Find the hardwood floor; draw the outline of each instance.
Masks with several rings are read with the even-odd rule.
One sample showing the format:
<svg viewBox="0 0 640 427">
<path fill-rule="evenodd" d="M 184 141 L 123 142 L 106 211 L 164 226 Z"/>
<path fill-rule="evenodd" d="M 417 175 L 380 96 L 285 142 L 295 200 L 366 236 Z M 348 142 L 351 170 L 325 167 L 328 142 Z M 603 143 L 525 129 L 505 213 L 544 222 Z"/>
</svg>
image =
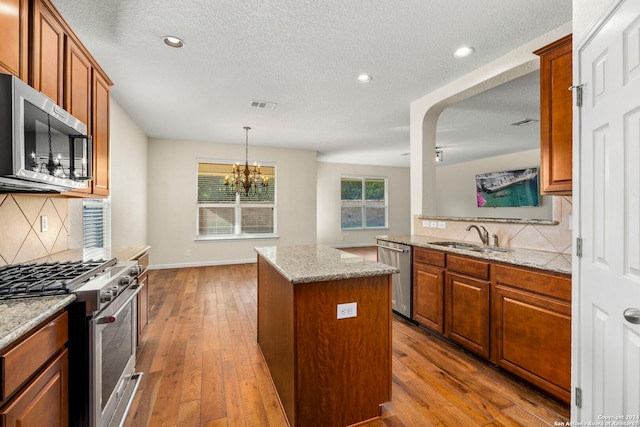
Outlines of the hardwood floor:
<svg viewBox="0 0 640 427">
<path fill-rule="evenodd" d="M 256 264 L 236 265 L 150 271 L 150 322 L 140 343 L 137 367 L 144 374 L 125 426 L 286 426 L 286 421 L 268 371 L 256 341 Z M 368 425 L 377 427 L 394 426 L 541 426 L 568 421 L 569 409 L 459 349 L 399 317 L 393 316 L 393 400 L 382 407 L 382 418 Z"/>
</svg>

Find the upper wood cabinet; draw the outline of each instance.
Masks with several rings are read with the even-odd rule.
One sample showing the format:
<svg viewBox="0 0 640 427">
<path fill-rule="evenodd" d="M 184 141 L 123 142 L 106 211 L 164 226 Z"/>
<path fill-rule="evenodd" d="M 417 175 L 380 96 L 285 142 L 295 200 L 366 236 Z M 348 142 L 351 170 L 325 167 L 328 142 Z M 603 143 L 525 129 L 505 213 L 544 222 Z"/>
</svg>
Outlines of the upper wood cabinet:
<svg viewBox="0 0 640 427">
<path fill-rule="evenodd" d="M 0 72 L 16 75 L 24 81 L 28 83 L 28 0 L 2 0 L 3 9 L 8 12 L 0 12 L 0 28 L 2 28 L 2 41 L 0 44 Z"/>
<path fill-rule="evenodd" d="M 48 2 L 36 0 L 33 7 L 33 21 L 31 51 L 31 77 L 29 83 L 37 90 L 42 92 L 51 98 L 57 105 L 63 106 L 64 93 L 63 88 L 65 29 L 58 14 L 54 11 Z"/>
<path fill-rule="evenodd" d="M 569 35 L 534 52 L 540 56 L 540 121 L 541 155 L 541 194 L 571 194 L 572 184 L 572 92 L 570 88 L 572 84 L 572 36 Z"/>
<path fill-rule="evenodd" d="M 93 99 L 92 122 L 92 126 L 94 165 L 92 186 L 94 195 L 103 196 L 108 196 L 110 189 L 109 165 L 110 161 L 109 128 L 109 103 L 110 83 L 108 79 L 96 70 L 94 68 L 93 75 L 93 86 L 92 95 Z"/>
<path fill-rule="evenodd" d="M 30 44 L 29 83 L 36 89 L 44 93 L 79 120 L 86 124 L 93 139 L 93 179 L 86 190 L 76 190 L 64 194 L 73 196 L 94 197 L 108 196 L 110 179 L 109 172 L 109 95 L 111 82 L 94 59 L 54 7 L 49 0 L 33 0 L 31 40 Z"/>
</svg>

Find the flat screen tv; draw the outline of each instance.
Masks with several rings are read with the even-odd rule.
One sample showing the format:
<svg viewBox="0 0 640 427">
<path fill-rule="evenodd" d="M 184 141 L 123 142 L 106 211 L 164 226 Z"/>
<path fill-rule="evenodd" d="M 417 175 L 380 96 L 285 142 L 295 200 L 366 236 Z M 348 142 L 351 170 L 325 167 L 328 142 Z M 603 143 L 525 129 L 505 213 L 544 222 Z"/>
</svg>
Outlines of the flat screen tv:
<svg viewBox="0 0 640 427">
<path fill-rule="evenodd" d="M 476 181 L 477 207 L 534 207 L 539 206 L 539 173 L 538 168 L 528 168 L 524 169 L 512 170 L 480 174 L 476 175 Z"/>
</svg>

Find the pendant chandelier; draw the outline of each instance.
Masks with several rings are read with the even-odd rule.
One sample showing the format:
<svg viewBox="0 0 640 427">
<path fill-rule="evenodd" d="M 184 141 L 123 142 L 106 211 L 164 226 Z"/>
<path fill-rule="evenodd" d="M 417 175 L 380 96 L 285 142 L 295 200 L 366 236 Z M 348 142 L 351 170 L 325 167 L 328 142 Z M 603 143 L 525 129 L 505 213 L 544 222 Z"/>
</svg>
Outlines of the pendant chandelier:
<svg viewBox="0 0 640 427">
<path fill-rule="evenodd" d="M 259 165 L 254 164 L 252 170 L 248 164 L 248 131 L 252 128 L 245 126 L 246 137 L 245 148 L 245 164 L 243 170 L 239 164 L 232 165 L 232 176 L 226 176 L 224 183 L 227 195 L 244 193 L 246 196 L 258 194 L 266 194 L 269 183 L 269 178 L 262 175 Z"/>
</svg>

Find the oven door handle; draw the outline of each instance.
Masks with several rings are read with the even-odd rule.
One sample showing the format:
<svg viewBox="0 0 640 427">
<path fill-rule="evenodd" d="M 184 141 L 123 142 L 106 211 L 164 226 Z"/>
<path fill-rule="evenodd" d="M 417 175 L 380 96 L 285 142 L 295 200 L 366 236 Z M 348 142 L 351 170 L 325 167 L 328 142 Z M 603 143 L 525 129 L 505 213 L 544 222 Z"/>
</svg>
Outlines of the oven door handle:
<svg viewBox="0 0 640 427">
<path fill-rule="evenodd" d="M 123 304 L 111 315 L 98 318 L 97 321 L 98 324 L 105 324 L 112 323 L 116 322 L 119 315 L 127 306 L 137 295 L 141 291 L 144 286 L 145 285 L 141 283 L 139 283 L 130 287 L 135 290 L 130 296 L 129 295 Z"/>
</svg>

